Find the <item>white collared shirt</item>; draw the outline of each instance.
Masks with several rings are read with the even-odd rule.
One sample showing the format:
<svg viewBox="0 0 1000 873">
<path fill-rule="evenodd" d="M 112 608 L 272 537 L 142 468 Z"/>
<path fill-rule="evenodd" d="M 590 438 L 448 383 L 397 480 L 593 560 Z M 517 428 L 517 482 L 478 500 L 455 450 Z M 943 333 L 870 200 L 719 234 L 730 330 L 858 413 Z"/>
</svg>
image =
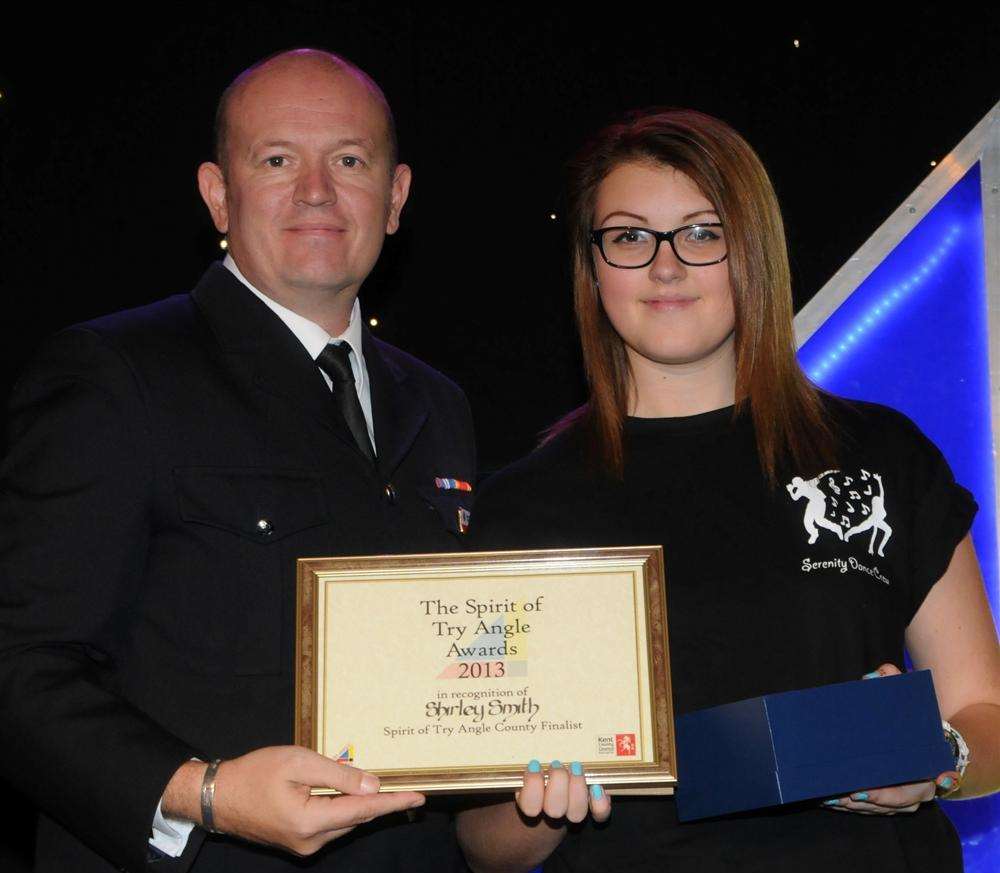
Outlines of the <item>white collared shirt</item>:
<svg viewBox="0 0 1000 873">
<path fill-rule="evenodd" d="M 351 351 L 349 357 L 355 381 L 355 387 L 365 419 L 369 438 L 374 449 L 375 445 L 370 383 L 362 348 L 362 324 L 359 300 L 355 299 L 347 329 L 338 337 L 331 337 L 324 328 L 276 302 L 253 286 L 242 274 L 231 255 L 227 255 L 222 263 L 234 276 L 277 315 L 301 343 L 314 361 L 330 342 L 348 344 Z M 154 815 L 150 844 L 168 857 L 180 857 L 195 824 L 187 820 L 170 818 L 162 814 L 162 797 Z M 318 367 L 328 387 L 332 388 L 332 381 L 322 369 Z"/>
</svg>

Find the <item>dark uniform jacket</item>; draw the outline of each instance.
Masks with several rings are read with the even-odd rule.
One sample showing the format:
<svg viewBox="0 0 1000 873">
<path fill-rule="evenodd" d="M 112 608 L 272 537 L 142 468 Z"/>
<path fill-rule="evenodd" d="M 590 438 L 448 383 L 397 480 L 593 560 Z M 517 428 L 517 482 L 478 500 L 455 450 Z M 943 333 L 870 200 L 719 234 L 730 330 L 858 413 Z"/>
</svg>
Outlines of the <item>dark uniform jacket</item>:
<svg viewBox="0 0 1000 873">
<path fill-rule="evenodd" d="M 153 813 L 171 774 L 189 758 L 226 758 L 293 739 L 295 561 L 297 557 L 447 551 L 461 547 L 459 512 L 467 495 L 435 488 L 435 476 L 474 480 L 474 446 L 468 405 L 458 387 L 416 359 L 366 334 L 363 347 L 371 384 L 378 471 L 363 459 L 314 362 L 285 324 L 220 264 L 215 264 L 192 292 L 65 330 L 47 343 L 13 392 L 9 451 L 0 475 L 0 774 L 41 808 L 37 870 L 81 872 L 144 868 Z M 322 870 L 445 869 L 455 849 L 447 825 L 430 813 L 421 823 L 390 816 L 335 842 L 310 862 Z M 194 830 L 182 861 L 155 860 L 153 869 L 227 870 L 259 871 L 299 868 L 289 856 Z"/>
</svg>

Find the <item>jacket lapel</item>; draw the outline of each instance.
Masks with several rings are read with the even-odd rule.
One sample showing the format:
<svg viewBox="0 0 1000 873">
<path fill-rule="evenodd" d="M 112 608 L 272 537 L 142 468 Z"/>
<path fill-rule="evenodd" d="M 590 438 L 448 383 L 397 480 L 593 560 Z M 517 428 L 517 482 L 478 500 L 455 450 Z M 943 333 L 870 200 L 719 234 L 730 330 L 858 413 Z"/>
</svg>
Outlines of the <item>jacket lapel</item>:
<svg viewBox="0 0 1000 873">
<path fill-rule="evenodd" d="M 231 367 L 257 387 L 302 410 L 362 456 L 343 418 L 336 412 L 329 389 L 317 367 L 297 338 L 277 316 L 218 261 L 210 267 L 191 294 L 207 321 Z"/>
<path fill-rule="evenodd" d="M 427 419 L 428 413 L 425 397 L 384 349 L 391 349 L 372 337 L 369 331 L 365 329 L 363 339 L 363 351 L 371 385 L 374 429 L 379 469 L 384 476 L 391 476 L 407 453 Z"/>
</svg>

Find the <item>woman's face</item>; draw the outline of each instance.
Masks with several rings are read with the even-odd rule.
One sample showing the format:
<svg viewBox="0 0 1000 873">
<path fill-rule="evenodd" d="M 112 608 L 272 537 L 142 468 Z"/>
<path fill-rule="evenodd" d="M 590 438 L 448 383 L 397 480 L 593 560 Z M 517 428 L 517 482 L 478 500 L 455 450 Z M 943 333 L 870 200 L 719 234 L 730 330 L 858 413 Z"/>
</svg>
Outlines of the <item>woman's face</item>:
<svg viewBox="0 0 1000 873">
<path fill-rule="evenodd" d="M 620 269 L 606 263 L 595 245 L 592 250 L 601 300 L 611 323 L 624 342 L 634 367 L 638 362 L 636 356 L 658 365 L 689 365 L 731 354 L 735 321 L 727 261 L 705 266 L 689 266 L 678 260 L 667 241 L 663 241 L 653 262 L 639 269 Z M 603 180 L 597 192 L 593 227 L 632 226 L 665 231 L 700 222 L 720 221 L 713 205 L 687 175 L 669 166 L 648 162 L 632 162 L 619 165 Z"/>
</svg>

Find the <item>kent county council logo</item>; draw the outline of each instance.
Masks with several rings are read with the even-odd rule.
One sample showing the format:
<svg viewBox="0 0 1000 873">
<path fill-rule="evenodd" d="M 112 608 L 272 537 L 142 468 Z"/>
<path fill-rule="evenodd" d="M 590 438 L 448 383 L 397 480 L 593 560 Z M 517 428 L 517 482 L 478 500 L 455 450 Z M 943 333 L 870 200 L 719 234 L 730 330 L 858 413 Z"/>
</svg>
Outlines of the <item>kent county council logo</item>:
<svg viewBox="0 0 1000 873">
<path fill-rule="evenodd" d="M 599 755 L 626 757 L 633 757 L 637 755 L 635 733 L 622 733 L 611 735 L 598 735 L 597 740 L 597 750 Z"/>
<path fill-rule="evenodd" d="M 803 523 L 810 545 L 815 544 L 823 530 L 828 531 L 844 542 L 849 541 L 853 536 L 869 532 L 868 553 L 884 557 L 884 548 L 894 532 L 887 521 L 885 491 L 881 475 L 862 469 L 852 475 L 842 470 L 829 470 L 807 481 L 796 475 L 785 487 L 793 501 L 805 500 Z"/>
<path fill-rule="evenodd" d="M 352 764 L 355 759 L 355 752 L 353 744 L 347 743 L 335 757 L 335 762 L 343 764 Z"/>
<path fill-rule="evenodd" d="M 630 733 L 626 734 L 616 734 L 615 739 L 616 755 L 620 757 L 630 757 L 636 755 L 635 734 Z"/>
</svg>

